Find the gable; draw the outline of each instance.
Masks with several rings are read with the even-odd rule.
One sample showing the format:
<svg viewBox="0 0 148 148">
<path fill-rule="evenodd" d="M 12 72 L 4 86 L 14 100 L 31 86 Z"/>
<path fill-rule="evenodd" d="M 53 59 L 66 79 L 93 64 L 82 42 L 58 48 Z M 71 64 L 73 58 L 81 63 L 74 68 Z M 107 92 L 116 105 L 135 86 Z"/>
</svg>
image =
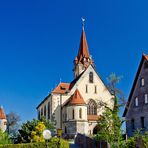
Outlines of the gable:
<svg viewBox="0 0 148 148">
<path fill-rule="evenodd" d="M 148 77 L 146 77 L 144 76 L 148 75 L 148 67 L 146 71 L 146 68 L 148 60 L 148 56 L 142 55 L 142 57 L 137 71 L 132 87 L 127 103 L 124 111 L 123 116 L 124 117 L 128 114 L 129 110 L 133 107 L 133 103 L 134 103 L 136 97 L 138 97 L 140 99 L 142 98 L 143 92 L 141 91 L 144 91 L 140 89 L 141 87 L 141 80 L 143 77 L 147 78 L 148 80 Z"/>
<path fill-rule="evenodd" d="M 96 101 L 96 102 L 101 101 L 105 102 L 110 106 L 108 107 L 112 107 L 113 106 L 113 102 L 111 98 L 113 97 L 107 88 L 102 80 L 97 73 L 92 65 L 90 65 L 84 72 L 79 79 L 75 84 L 71 90 L 72 95 L 77 88 L 79 90 L 81 94 L 84 99 L 84 100 L 87 104 L 89 100 L 92 99 Z M 93 83 L 89 82 L 89 74 L 92 73 L 93 73 Z"/>
</svg>

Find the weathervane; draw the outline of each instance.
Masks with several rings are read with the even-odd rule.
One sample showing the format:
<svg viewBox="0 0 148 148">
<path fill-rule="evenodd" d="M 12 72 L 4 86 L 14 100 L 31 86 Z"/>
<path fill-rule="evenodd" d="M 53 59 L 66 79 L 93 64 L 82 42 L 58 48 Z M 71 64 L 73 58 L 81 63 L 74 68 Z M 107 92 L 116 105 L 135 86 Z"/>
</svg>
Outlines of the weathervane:
<svg viewBox="0 0 148 148">
<path fill-rule="evenodd" d="M 81 20 L 82 18 L 82 28 L 84 31 L 84 24 L 85 20 L 82 16 Z"/>
</svg>

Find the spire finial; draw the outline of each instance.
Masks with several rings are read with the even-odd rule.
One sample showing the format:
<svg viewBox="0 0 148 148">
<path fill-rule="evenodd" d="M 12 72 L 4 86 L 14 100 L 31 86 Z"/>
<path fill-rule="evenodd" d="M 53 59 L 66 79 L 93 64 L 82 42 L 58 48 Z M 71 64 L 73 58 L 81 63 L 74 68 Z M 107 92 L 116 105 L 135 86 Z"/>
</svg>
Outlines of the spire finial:
<svg viewBox="0 0 148 148">
<path fill-rule="evenodd" d="M 82 18 L 82 28 L 84 31 L 84 24 L 85 20 L 82 16 L 81 20 Z"/>
</svg>

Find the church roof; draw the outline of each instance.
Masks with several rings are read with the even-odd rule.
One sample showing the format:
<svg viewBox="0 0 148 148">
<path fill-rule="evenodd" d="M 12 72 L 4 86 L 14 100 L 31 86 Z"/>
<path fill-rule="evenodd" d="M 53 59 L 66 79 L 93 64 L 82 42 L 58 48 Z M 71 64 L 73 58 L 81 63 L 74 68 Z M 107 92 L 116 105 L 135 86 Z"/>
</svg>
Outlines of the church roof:
<svg viewBox="0 0 148 148">
<path fill-rule="evenodd" d="M 0 107 L 0 119 L 6 119 L 6 116 L 2 107 Z"/>
<path fill-rule="evenodd" d="M 74 93 L 70 98 L 68 104 L 71 105 L 82 105 L 86 104 L 78 89 L 74 92 Z"/>
<path fill-rule="evenodd" d="M 74 59 L 79 62 L 77 63 L 81 63 L 83 58 L 85 57 L 86 58 L 90 58 L 90 55 L 89 54 L 87 42 L 85 34 L 84 29 L 82 31 L 80 43 L 79 50 L 77 57 Z"/>
<path fill-rule="evenodd" d="M 135 88 L 135 87 L 137 83 L 138 78 L 143 64 L 144 60 L 148 61 L 148 55 L 143 54 L 141 59 L 140 64 L 137 71 L 133 85 L 128 99 L 125 109 L 123 115 L 123 117 L 125 117 L 128 110 L 128 108 L 130 104 L 130 102 L 132 98 Z"/>
<path fill-rule="evenodd" d="M 70 83 L 59 83 L 59 85 L 51 92 L 54 93 L 64 94 L 67 93 L 70 89 Z"/>
</svg>

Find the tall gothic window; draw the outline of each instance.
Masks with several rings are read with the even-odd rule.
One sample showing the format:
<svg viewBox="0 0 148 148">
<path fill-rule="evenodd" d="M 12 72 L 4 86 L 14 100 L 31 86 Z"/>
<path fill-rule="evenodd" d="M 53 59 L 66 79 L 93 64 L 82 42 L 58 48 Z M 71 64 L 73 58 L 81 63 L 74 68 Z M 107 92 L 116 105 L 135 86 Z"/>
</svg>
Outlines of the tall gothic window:
<svg viewBox="0 0 148 148">
<path fill-rule="evenodd" d="M 44 117 L 46 117 L 46 104 L 44 107 Z"/>
<path fill-rule="evenodd" d="M 90 72 L 89 75 L 89 82 L 92 83 L 93 83 L 93 72 Z"/>
<path fill-rule="evenodd" d="M 84 92 L 88 93 L 88 85 L 86 85 L 86 91 Z"/>
<path fill-rule="evenodd" d="M 97 105 L 95 101 L 94 100 L 90 100 L 88 104 L 88 109 L 87 107 L 88 113 L 88 115 L 97 115 Z"/>
<path fill-rule="evenodd" d="M 81 120 L 82 116 L 82 109 L 80 107 L 79 112 L 79 117 Z"/>
<path fill-rule="evenodd" d="M 73 108 L 72 113 L 72 119 L 76 118 L 75 117 L 75 113 Z"/>
<path fill-rule="evenodd" d="M 50 102 L 48 102 L 48 119 L 50 119 Z"/>
<path fill-rule="evenodd" d="M 38 110 L 38 118 L 40 121 L 40 110 Z"/>
<path fill-rule="evenodd" d="M 41 108 L 41 116 L 43 116 L 43 108 Z"/>
</svg>

